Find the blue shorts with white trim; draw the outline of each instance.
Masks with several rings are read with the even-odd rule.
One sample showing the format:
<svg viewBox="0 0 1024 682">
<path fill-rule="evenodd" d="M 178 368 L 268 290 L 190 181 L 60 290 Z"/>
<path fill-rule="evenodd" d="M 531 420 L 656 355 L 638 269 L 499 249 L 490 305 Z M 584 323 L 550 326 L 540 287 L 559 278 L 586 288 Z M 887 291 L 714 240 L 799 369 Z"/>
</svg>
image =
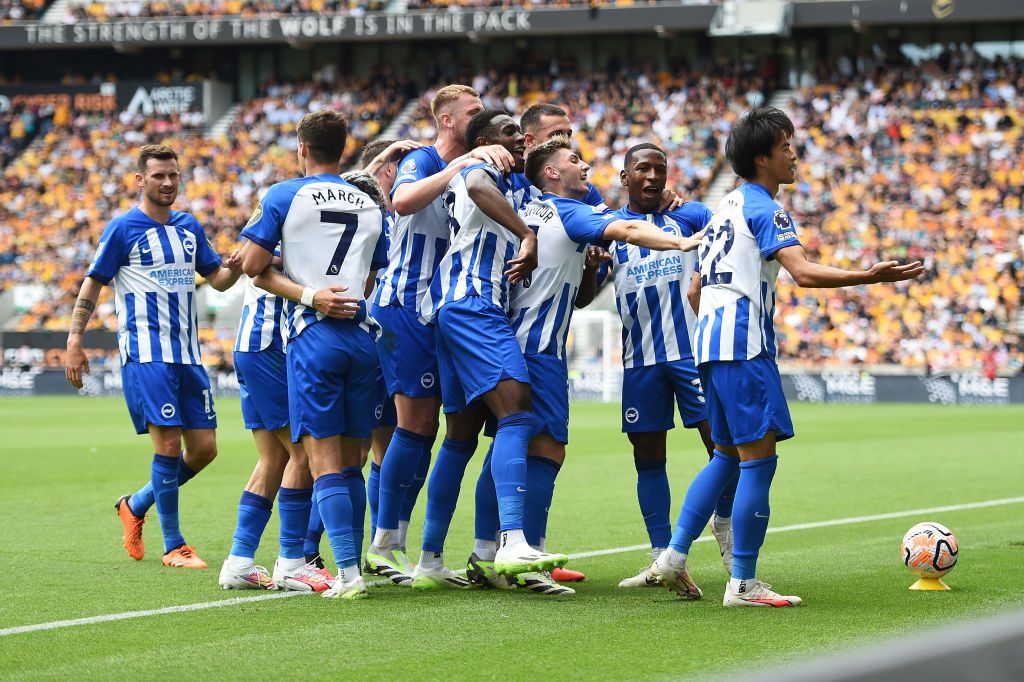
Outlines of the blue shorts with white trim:
<svg viewBox="0 0 1024 682">
<path fill-rule="evenodd" d="M 749 360 L 707 362 L 698 367 L 706 401 L 712 437 L 715 443 L 727 445 L 741 445 L 759 440 L 771 431 L 775 431 L 777 442 L 793 437 L 794 431 L 778 368 L 774 360 L 763 354 Z"/>
</svg>

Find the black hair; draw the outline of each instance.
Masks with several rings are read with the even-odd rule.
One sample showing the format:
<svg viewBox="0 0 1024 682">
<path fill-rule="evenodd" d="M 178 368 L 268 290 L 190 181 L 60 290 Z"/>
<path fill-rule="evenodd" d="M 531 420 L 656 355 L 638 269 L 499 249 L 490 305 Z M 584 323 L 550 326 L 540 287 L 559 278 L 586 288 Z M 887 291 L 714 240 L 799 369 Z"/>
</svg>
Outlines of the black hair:
<svg viewBox="0 0 1024 682">
<path fill-rule="evenodd" d="M 736 174 L 747 181 L 756 175 L 755 159 L 760 156 L 771 156 L 772 148 L 784 137 L 793 135 L 795 131 L 794 124 L 784 112 L 774 107 L 759 107 L 747 111 L 731 129 L 727 140 L 725 153 Z"/>
<path fill-rule="evenodd" d="M 667 155 L 665 151 L 653 143 L 642 143 L 631 147 L 627 152 L 624 161 L 624 168 L 628 171 L 632 166 L 634 156 L 638 153 L 645 150 L 651 150 L 656 151 L 667 158 Z"/>
<path fill-rule="evenodd" d="M 500 115 L 512 116 L 506 109 L 494 109 L 485 109 L 474 115 L 469 122 L 467 126 L 465 144 L 467 149 L 473 149 L 477 147 L 477 139 L 481 137 L 487 138 L 491 138 L 493 134 L 493 120 Z"/>
<path fill-rule="evenodd" d="M 520 124 L 523 132 L 535 128 L 540 125 L 541 119 L 546 116 L 568 116 L 565 110 L 555 105 L 546 103 L 538 103 L 528 108 L 521 116 Z"/>
</svg>

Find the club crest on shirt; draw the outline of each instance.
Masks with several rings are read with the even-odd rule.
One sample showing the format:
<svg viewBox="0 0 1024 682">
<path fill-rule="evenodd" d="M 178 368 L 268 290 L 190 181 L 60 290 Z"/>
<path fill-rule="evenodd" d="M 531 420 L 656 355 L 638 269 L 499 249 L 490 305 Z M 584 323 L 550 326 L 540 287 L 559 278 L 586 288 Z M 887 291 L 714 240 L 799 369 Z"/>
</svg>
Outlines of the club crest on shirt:
<svg viewBox="0 0 1024 682">
<path fill-rule="evenodd" d="M 195 239 L 191 236 L 185 236 L 182 241 L 182 246 L 185 252 L 190 256 L 194 255 L 196 248 L 196 243 Z"/>
<path fill-rule="evenodd" d="M 249 227 L 255 224 L 259 221 L 262 216 L 263 212 L 262 204 L 258 204 L 254 210 L 245 226 L 245 227 Z"/>
<path fill-rule="evenodd" d="M 409 158 L 401 165 L 400 172 L 402 174 L 412 174 L 417 171 L 417 167 L 414 159 Z"/>
</svg>

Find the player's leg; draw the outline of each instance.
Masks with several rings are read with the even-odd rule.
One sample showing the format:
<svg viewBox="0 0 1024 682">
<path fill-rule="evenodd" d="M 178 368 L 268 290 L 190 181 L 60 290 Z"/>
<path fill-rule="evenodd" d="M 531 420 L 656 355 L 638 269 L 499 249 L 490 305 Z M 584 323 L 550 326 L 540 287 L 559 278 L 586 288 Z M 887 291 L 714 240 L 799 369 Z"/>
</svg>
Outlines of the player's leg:
<svg viewBox="0 0 1024 682">
<path fill-rule="evenodd" d="M 408 492 L 415 484 L 421 461 L 431 448 L 438 429 L 440 406 L 437 363 L 432 328 L 420 324 L 414 311 L 396 305 L 372 308 L 374 317 L 383 329 L 377 345 L 378 358 L 388 393 L 394 397 L 397 425 L 381 464 L 377 516 L 377 529 L 367 553 L 367 562 L 371 569 L 385 573 L 396 584 L 409 584 L 412 565 L 402 549 L 403 541 L 400 523 Z"/>
<path fill-rule="evenodd" d="M 737 417 L 731 425 L 735 433 L 739 432 L 737 450 L 741 461 L 733 517 L 734 546 L 731 576 L 722 602 L 727 606 L 763 606 L 784 607 L 800 605 L 800 597 L 780 595 L 756 578 L 757 559 L 766 534 L 770 515 L 769 495 L 778 460 L 776 442 L 793 436 L 793 428 L 777 367 L 772 359 L 760 356 L 747 362 L 743 373 L 733 381 L 753 399 L 748 404 L 739 403 Z"/>
<path fill-rule="evenodd" d="M 636 490 L 639 508 L 650 540 L 653 564 L 668 545 L 671 535 L 671 493 L 667 473 L 667 430 L 674 428 L 672 387 L 665 369 L 667 362 L 643 367 L 627 368 L 624 373 L 622 393 L 622 428 L 631 443 L 637 479 Z M 623 579 L 618 585 L 623 588 L 659 586 L 661 581 L 652 575 L 648 565 L 636 575 Z"/>
<path fill-rule="evenodd" d="M 497 536 L 499 524 L 497 496 L 491 470 L 493 440 L 483 461 L 475 490 L 475 533 L 473 550 L 467 562 L 467 578 L 481 586 L 505 589 L 511 588 L 509 577 L 497 573 L 494 567 L 494 560 L 497 548 Z M 492 416 L 488 421 L 485 433 L 493 439 L 495 427 Z"/>
<path fill-rule="evenodd" d="M 438 452 L 435 464 L 428 482 L 421 557 L 413 572 L 412 587 L 419 589 L 453 588 L 462 589 L 470 587 L 471 582 L 445 567 L 443 554 L 445 541 L 456 507 L 466 468 L 477 447 L 478 436 L 487 415 L 479 403 L 460 411 L 446 414 L 446 435 Z"/>
<path fill-rule="evenodd" d="M 292 443 L 288 429 L 280 429 L 274 433 L 288 453 L 288 461 L 284 471 L 279 496 L 280 540 L 279 555 L 274 564 L 273 579 L 278 588 L 287 590 L 321 592 L 326 591 L 334 578 L 324 566 L 318 551 L 312 559 L 307 559 L 305 552 L 306 533 L 316 506 L 313 502 L 313 481 L 306 452 L 300 443 Z M 322 524 L 317 531 L 317 544 L 323 529 Z M 315 522 L 319 523 L 318 513 Z"/>
<path fill-rule="evenodd" d="M 289 454 L 273 433 L 263 429 L 252 429 L 259 459 L 239 501 L 237 523 L 230 552 L 221 569 L 218 583 L 225 589 L 273 589 L 275 584 L 267 570 L 255 564 L 255 553 L 272 512 L 273 501 L 278 492 Z"/>
</svg>

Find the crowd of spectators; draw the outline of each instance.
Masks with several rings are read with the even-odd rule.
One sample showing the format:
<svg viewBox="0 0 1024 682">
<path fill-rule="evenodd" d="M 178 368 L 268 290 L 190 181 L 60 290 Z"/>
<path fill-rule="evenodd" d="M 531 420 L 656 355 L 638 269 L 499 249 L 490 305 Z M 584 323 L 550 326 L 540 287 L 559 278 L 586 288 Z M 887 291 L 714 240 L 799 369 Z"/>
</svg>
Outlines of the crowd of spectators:
<svg viewBox="0 0 1024 682">
<path fill-rule="evenodd" d="M 700 199 L 722 164 L 724 143 L 729 128 L 741 111 L 764 102 L 765 93 L 774 77 L 774 64 L 768 61 L 743 60 L 701 71 L 688 68 L 684 62 L 676 62 L 661 70 L 650 64 L 626 64 L 613 61 L 587 74 L 581 72 L 570 57 L 543 63 L 517 61 L 514 67 L 465 76 L 460 82 L 470 83 L 482 94 L 486 105 L 504 108 L 518 115 L 537 102 L 557 103 L 569 113 L 583 158 L 592 166 L 590 178 L 611 207 L 624 204 L 624 194 L 618 178 L 626 150 L 640 142 L 654 142 L 664 147 L 670 158 L 669 185 L 685 197 Z M 427 141 L 437 135 L 428 105 L 433 89 L 423 94 L 419 110 L 400 135 Z"/>
<path fill-rule="evenodd" d="M 50 0 L 0 0 L 0 24 L 9 24 L 13 22 L 35 20 L 39 19 L 49 4 Z"/>
<path fill-rule="evenodd" d="M 145 18 L 175 16 L 219 16 L 236 15 L 244 17 L 252 17 L 264 15 L 317 14 L 346 14 L 357 15 L 372 11 L 382 11 L 386 5 L 386 0 L 73 0 L 69 3 L 67 22 L 82 20 L 102 20 L 128 18 Z"/>
<path fill-rule="evenodd" d="M 298 175 L 294 133 L 297 122 L 306 112 L 329 106 L 349 113 L 351 131 L 344 163 L 350 163 L 350 158 L 393 117 L 407 96 L 408 83 L 385 74 L 358 80 L 338 76 L 327 68 L 307 83 L 268 83 L 258 96 L 246 102 L 230 132 L 219 140 L 202 137 L 202 121 L 195 118 L 157 117 L 68 114 L 66 125 L 55 125 L 6 168 L 0 190 L 0 288 L 15 284 L 43 285 L 46 295 L 17 321 L 17 329 L 66 329 L 82 275 L 106 221 L 138 202 L 134 178 L 137 147 L 147 143 L 166 143 L 182 152 L 183 186 L 175 208 L 191 212 L 200 220 L 218 253 L 227 254 L 236 246 L 237 236 L 266 186 Z M 105 288 L 91 327 L 117 329 L 109 288 Z M 204 339 L 213 344 L 212 359 L 231 349 L 218 332 L 204 332 Z"/>
<path fill-rule="evenodd" d="M 1024 287 L 1024 61 L 986 61 L 969 49 L 947 51 L 939 59 L 915 65 L 874 54 L 845 60 L 819 85 L 798 90 L 791 105 L 800 144 L 798 182 L 782 199 L 801 228 L 802 239 L 812 257 L 844 267 L 866 267 L 879 259 L 923 260 L 928 268 L 925 279 L 911 283 L 839 290 L 800 290 L 784 275 L 779 287 L 780 358 L 810 366 L 895 364 L 918 370 L 980 369 L 988 362 L 1003 370 L 1020 371 L 1024 361 L 1021 339 L 1021 292 Z"/>
</svg>

